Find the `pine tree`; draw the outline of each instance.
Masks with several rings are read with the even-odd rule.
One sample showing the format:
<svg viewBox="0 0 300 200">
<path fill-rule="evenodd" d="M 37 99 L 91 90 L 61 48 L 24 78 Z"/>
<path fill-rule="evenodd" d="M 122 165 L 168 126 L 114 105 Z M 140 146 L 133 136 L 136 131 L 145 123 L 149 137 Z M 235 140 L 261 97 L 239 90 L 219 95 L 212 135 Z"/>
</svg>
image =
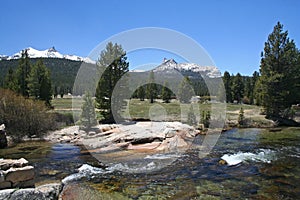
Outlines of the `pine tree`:
<svg viewBox="0 0 300 200">
<path fill-rule="evenodd" d="M 56 97 L 57 99 L 58 93 L 59 95 L 58 88 L 55 84 L 54 88 L 54 92 L 53 95 L 55 99 Z"/>
<path fill-rule="evenodd" d="M 157 96 L 157 85 L 155 83 L 154 73 L 152 70 L 149 75 L 149 78 L 148 83 L 146 89 L 146 95 L 149 100 L 150 98 L 150 103 L 154 103 L 154 100 Z"/>
<path fill-rule="evenodd" d="M 185 76 L 179 85 L 178 98 L 181 103 L 189 103 L 193 95 L 193 90 L 190 79 L 186 76 L 186 78 Z"/>
<path fill-rule="evenodd" d="M 105 68 L 105 70 L 102 74 L 98 83 L 96 91 L 96 105 L 100 112 L 103 118 L 103 122 L 110 122 L 108 123 L 115 122 L 114 117 L 119 117 L 121 110 L 124 105 L 124 101 L 122 98 L 118 98 L 112 99 L 112 94 L 115 87 L 117 83 L 121 78 L 124 80 L 122 85 L 118 86 L 122 89 L 121 93 L 126 93 L 126 81 L 127 80 L 123 79 L 125 74 L 129 71 L 129 63 L 125 60 L 127 60 L 126 53 L 122 48 L 122 46 L 117 44 L 113 44 L 109 42 L 106 47 L 106 49 L 101 52 L 100 57 L 97 63 L 99 68 Z M 114 110 L 118 111 L 118 116 L 113 116 L 113 111 L 112 106 L 115 106 Z"/>
<path fill-rule="evenodd" d="M 255 88 L 258 80 L 259 78 L 259 72 L 255 71 L 254 72 L 252 76 L 251 83 L 251 93 L 252 91 L 250 98 L 250 104 L 252 104 L 257 103 L 254 101 L 257 101 L 256 98 Z"/>
<path fill-rule="evenodd" d="M 252 104 L 253 98 L 253 92 L 252 81 L 252 77 L 245 77 L 244 80 L 244 94 L 243 103 L 248 104 Z"/>
<path fill-rule="evenodd" d="M 93 126 L 97 124 L 95 109 L 94 102 L 89 92 L 85 92 L 87 93 L 83 96 L 83 102 L 84 100 L 82 107 L 81 119 L 80 119 L 83 126 L 88 130 Z"/>
<path fill-rule="evenodd" d="M 19 93 L 25 97 L 29 97 L 29 91 L 28 84 L 28 80 L 31 68 L 30 60 L 28 54 L 27 50 L 23 51 L 22 52 L 22 56 L 20 60 L 19 61 L 16 73 L 17 82 L 18 88 L 17 87 L 18 93 Z"/>
<path fill-rule="evenodd" d="M 13 69 L 11 68 L 9 68 L 8 72 L 5 77 L 4 80 L 4 88 L 9 89 L 16 92 L 18 89 L 17 81 L 15 73 Z"/>
<path fill-rule="evenodd" d="M 59 89 L 60 98 L 64 98 L 63 97 L 65 93 L 65 87 L 63 86 L 62 85 Z"/>
<path fill-rule="evenodd" d="M 259 83 L 256 90 L 260 93 L 257 95 L 261 97 L 261 103 L 265 110 L 267 117 L 271 118 L 274 117 L 276 118 L 281 117 L 285 109 L 289 109 L 293 103 L 299 102 L 300 76 L 299 51 L 295 45 L 294 41 L 289 39 L 287 31 L 283 31 L 283 26 L 279 21 L 274 28 L 272 33 L 268 37 L 267 43 L 265 41 L 264 51 L 262 55 L 260 67 L 260 71 L 261 75 L 259 79 Z"/>
<path fill-rule="evenodd" d="M 231 92 L 232 82 L 231 77 L 229 73 L 230 72 L 225 71 L 223 77 L 224 86 L 226 93 L 226 102 L 229 103 L 233 101 L 232 98 L 232 90 Z"/>
<path fill-rule="evenodd" d="M 163 100 L 165 103 L 169 103 L 171 99 L 172 93 L 173 92 L 169 89 L 169 85 L 168 82 L 165 82 L 163 87 L 162 88 L 162 95 L 161 95 Z"/>
<path fill-rule="evenodd" d="M 237 75 L 233 77 L 232 90 L 232 95 L 234 100 L 237 100 L 238 103 L 241 103 L 242 97 L 243 99 L 244 91 L 244 84 L 243 79 L 240 73 L 237 73 Z"/>
<path fill-rule="evenodd" d="M 46 67 L 41 59 L 40 59 L 32 66 L 28 79 L 28 85 L 29 95 L 35 98 L 36 99 L 45 101 L 46 105 L 51 106 L 50 102 L 52 98 L 52 89 L 50 76 L 50 72 Z"/>
<path fill-rule="evenodd" d="M 145 90 L 143 86 L 140 86 L 137 90 L 137 97 L 141 100 L 139 101 L 144 101 L 146 95 Z"/>
</svg>

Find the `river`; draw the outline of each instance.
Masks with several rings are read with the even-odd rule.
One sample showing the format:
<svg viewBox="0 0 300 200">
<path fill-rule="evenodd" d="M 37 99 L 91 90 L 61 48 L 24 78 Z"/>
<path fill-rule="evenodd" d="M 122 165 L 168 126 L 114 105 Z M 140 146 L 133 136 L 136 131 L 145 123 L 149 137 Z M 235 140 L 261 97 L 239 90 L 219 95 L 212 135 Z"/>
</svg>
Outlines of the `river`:
<svg viewBox="0 0 300 200">
<path fill-rule="evenodd" d="M 205 158 L 199 158 L 199 150 L 195 148 L 179 155 L 172 154 L 168 155 L 162 154 L 152 155 L 146 158 L 151 160 L 151 167 L 157 168 L 164 159 L 175 158 L 173 163 L 158 170 L 143 171 L 136 173 L 126 171 L 127 164 L 119 163 L 106 168 L 101 167 L 101 163 L 88 153 L 81 147 L 70 144 L 54 144 L 39 141 L 22 143 L 12 148 L 5 149 L 0 151 L 0 157 L 9 158 L 17 158 L 24 157 L 36 168 L 36 185 L 63 180 L 68 183 L 64 195 L 64 199 L 273 199 L 300 199 L 300 129 L 294 128 L 285 128 L 281 131 L 273 132 L 261 129 L 234 129 L 223 133 L 210 153 Z M 220 164 L 221 157 L 229 164 Z M 196 139 L 200 141 L 206 136 L 200 136 Z"/>
</svg>

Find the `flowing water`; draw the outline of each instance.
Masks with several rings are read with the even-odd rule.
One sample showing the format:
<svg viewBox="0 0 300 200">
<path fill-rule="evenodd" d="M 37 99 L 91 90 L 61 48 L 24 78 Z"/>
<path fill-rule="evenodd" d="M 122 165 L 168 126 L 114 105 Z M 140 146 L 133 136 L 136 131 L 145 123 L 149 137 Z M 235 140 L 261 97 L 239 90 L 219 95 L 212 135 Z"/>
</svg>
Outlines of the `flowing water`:
<svg viewBox="0 0 300 200">
<path fill-rule="evenodd" d="M 159 168 L 160 163 L 167 159 L 173 158 L 174 162 L 159 170 L 142 171 L 142 173 L 131 173 L 126 170 L 127 165 L 123 163 L 118 163 L 105 168 L 98 161 L 88 154 L 84 148 L 67 144 L 52 144 L 45 142 L 28 142 L 0 151 L 0 157 L 17 158 L 23 157 L 29 160 L 36 168 L 37 182 L 42 183 L 58 180 L 63 180 L 66 185 L 63 199 L 273 199 L 300 199 L 300 129 L 294 128 L 286 128 L 278 132 L 271 132 L 259 129 L 233 129 L 222 134 L 212 151 L 205 157 L 200 159 L 198 149 L 191 149 L 183 154 L 158 154 L 150 155 L 143 159 L 149 159 L 149 169 Z M 227 165 L 220 163 L 221 158 L 227 161 Z M 200 136 L 196 139 L 201 141 L 204 136 Z"/>
</svg>

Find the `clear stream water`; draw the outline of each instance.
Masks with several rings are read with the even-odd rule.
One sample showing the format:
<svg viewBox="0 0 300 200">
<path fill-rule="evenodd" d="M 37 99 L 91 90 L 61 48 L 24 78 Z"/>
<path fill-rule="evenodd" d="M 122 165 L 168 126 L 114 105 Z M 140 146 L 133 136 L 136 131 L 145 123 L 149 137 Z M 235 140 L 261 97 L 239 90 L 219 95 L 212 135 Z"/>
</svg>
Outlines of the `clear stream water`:
<svg viewBox="0 0 300 200">
<path fill-rule="evenodd" d="M 273 199 L 300 199 L 300 129 L 294 128 L 286 128 L 276 133 L 260 129 L 233 129 L 222 134 L 212 151 L 204 158 L 198 158 L 198 149 L 191 149 L 182 155 L 166 154 L 149 155 L 146 159 L 153 161 L 149 167 L 157 167 L 165 159 L 176 158 L 171 164 L 157 171 L 151 171 L 140 173 L 131 173 L 122 170 L 128 166 L 122 162 L 106 168 L 101 167 L 100 163 L 83 148 L 69 144 L 53 144 L 45 142 L 27 142 L 8 149 L 0 150 L 0 157 L 9 158 L 18 158 L 23 157 L 29 160 L 31 164 L 35 166 L 37 185 L 64 179 L 68 183 L 63 198 L 68 199 Z M 227 161 L 226 165 L 218 163 L 222 158 Z M 196 139 L 201 141 L 204 136 L 200 136 Z"/>
</svg>

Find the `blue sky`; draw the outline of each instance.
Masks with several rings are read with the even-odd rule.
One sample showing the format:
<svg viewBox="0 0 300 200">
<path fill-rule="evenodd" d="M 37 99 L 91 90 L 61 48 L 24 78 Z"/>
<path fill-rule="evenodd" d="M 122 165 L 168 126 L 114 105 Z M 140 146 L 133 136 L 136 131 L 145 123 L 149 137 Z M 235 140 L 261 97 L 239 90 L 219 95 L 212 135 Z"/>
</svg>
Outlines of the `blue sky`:
<svg viewBox="0 0 300 200">
<path fill-rule="evenodd" d="M 284 24 L 284 28 L 289 31 L 290 38 L 294 39 L 298 48 L 300 44 L 300 1 L 294 0 L 271 0 L 267 1 L 257 0 L 228 0 L 224 1 L 218 0 L 197 1 L 155 0 L 148 1 L 134 0 L 87 1 L 63 0 L 31 0 L 25 1 L 17 0 L 11 1 L 1 1 L 0 14 L 0 54 L 10 55 L 30 46 L 40 50 L 46 49 L 53 46 L 63 54 L 73 54 L 86 57 L 99 43 L 116 34 L 131 29 L 145 27 L 158 27 L 172 29 L 180 32 L 192 38 L 206 50 L 222 73 L 226 70 L 232 73 L 240 72 L 246 75 L 251 75 L 254 70 L 259 70 L 260 54 L 268 35 L 278 21 Z M 132 66 L 152 62 L 159 63 L 164 57 L 172 55 L 157 52 L 143 56 L 128 56 Z"/>
</svg>

